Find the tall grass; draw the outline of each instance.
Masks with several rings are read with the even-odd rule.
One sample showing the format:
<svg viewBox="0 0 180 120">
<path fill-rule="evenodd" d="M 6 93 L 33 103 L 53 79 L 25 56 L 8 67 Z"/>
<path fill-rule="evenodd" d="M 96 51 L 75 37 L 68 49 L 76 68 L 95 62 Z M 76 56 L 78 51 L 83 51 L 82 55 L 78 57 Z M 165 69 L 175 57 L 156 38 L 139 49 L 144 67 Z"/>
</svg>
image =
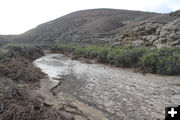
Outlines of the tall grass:
<svg viewBox="0 0 180 120">
<path fill-rule="evenodd" d="M 72 45 L 60 44 L 62 45 L 57 45 L 53 46 L 53 51 L 68 52 L 74 53 L 74 54 L 79 56 L 80 57 L 90 58 L 90 59 L 94 58 L 98 59 L 98 61 L 102 63 L 106 63 L 114 65 L 121 67 L 129 67 L 140 68 L 145 72 L 160 74 L 171 75 L 180 74 L 180 48 L 162 48 L 158 50 L 153 49 L 145 47 L 130 47 L 110 46 L 89 45 L 79 46 L 81 45 Z"/>
</svg>

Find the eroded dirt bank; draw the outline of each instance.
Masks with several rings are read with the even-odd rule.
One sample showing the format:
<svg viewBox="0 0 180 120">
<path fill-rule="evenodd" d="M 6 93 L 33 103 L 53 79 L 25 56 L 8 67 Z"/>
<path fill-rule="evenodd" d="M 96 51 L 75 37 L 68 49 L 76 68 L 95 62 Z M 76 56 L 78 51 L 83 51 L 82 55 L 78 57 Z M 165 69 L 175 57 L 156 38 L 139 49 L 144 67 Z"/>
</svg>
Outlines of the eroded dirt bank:
<svg viewBox="0 0 180 120">
<path fill-rule="evenodd" d="M 169 106 L 176 105 L 180 104 L 180 76 L 162 76 L 149 74 L 143 75 L 139 73 L 136 73 L 131 70 L 127 69 L 116 68 L 100 64 L 88 64 L 78 61 L 73 60 L 60 54 L 49 54 L 35 61 L 36 66 L 40 68 L 47 74 L 48 74 L 53 84 L 56 85 L 60 79 L 62 83 L 51 91 L 55 94 L 69 94 L 86 103 L 102 111 L 109 119 L 114 120 L 142 120 L 146 119 L 149 120 L 164 119 L 164 110 L 165 106 Z"/>
<path fill-rule="evenodd" d="M 61 80 L 64 80 L 64 77 L 60 76 L 66 74 L 60 69 L 58 69 L 58 65 L 60 65 L 57 61 L 52 64 L 54 64 L 51 68 L 51 64 L 47 64 L 48 67 L 46 69 L 45 65 L 43 69 L 43 61 L 45 62 L 47 61 L 43 58 L 46 58 L 46 56 L 34 61 L 35 65 L 39 66 L 44 72 L 48 74 L 49 78 L 41 79 L 40 84 L 40 90 L 39 88 L 36 92 L 44 97 L 46 102 L 51 105 L 52 105 L 58 109 L 60 110 L 62 109 L 64 113 L 65 116 L 68 116 L 62 120 L 108 120 L 101 112 L 90 106 L 81 102 L 71 95 L 64 92 L 54 92 L 55 89 L 56 91 L 56 85 L 58 89 L 59 86 L 60 88 L 61 83 L 60 85 Z M 66 67 L 65 67 L 62 69 L 66 69 Z M 52 67 L 57 67 L 55 68 Z M 62 63 L 61 65 L 63 65 Z"/>
</svg>

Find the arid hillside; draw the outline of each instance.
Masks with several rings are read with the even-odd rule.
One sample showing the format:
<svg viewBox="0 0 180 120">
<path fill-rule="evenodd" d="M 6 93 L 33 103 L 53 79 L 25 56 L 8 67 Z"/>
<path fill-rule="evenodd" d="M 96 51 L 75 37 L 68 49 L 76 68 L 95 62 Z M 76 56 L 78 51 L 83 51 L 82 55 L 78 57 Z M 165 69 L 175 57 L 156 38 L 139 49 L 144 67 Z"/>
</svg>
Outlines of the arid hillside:
<svg viewBox="0 0 180 120">
<path fill-rule="evenodd" d="M 178 47 L 180 44 L 180 11 L 177 11 L 169 14 L 165 14 L 156 16 L 144 21 L 124 27 L 124 28 L 120 30 L 123 32 L 119 32 L 112 40 L 112 44 L 113 43 L 121 45 L 126 45 L 141 46 L 139 45 L 148 46 L 152 46 L 157 48 L 161 48 L 165 46 L 173 46 Z"/>
<path fill-rule="evenodd" d="M 14 41 L 24 43 L 42 44 L 63 43 L 88 43 L 92 44 L 103 43 L 107 43 L 114 38 L 115 34 L 120 32 L 119 29 L 131 24 L 134 24 L 138 22 L 146 20 L 155 16 L 159 15 L 161 14 L 147 12 L 133 11 L 126 10 L 104 9 L 95 9 L 91 10 L 88 10 L 78 11 L 64 16 L 52 21 L 42 24 L 31 30 L 26 32 L 25 33 L 18 36 L 17 37 Z"/>
<path fill-rule="evenodd" d="M 40 25 L 35 28 L 28 31 L 20 35 L 14 36 L 0 36 L 0 45 L 5 44 L 10 40 L 15 43 L 25 43 L 39 45 L 49 45 L 63 43 L 68 43 L 72 44 L 76 43 L 81 44 L 107 44 L 125 46 L 149 46 L 157 48 L 161 48 L 164 46 L 172 46 L 178 47 L 180 44 L 180 11 L 173 12 L 168 14 L 163 14 L 146 12 L 136 11 L 123 10 L 107 9 L 94 9 L 90 10 L 85 10 L 74 12 L 51 21 Z"/>
</svg>

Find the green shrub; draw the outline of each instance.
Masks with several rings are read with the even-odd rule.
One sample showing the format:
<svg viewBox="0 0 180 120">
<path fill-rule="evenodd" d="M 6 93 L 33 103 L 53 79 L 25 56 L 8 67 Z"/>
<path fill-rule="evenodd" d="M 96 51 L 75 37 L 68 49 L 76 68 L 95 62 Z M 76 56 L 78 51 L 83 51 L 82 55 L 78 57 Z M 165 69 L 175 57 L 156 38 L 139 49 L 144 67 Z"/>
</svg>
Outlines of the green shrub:
<svg viewBox="0 0 180 120">
<path fill-rule="evenodd" d="M 8 55 L 8 50 L 2 49 L 0 49 L 0 59 L 1 59 Z"/>
<path fill-rule="evenodd" d="M 145 72 L 156 73 L 157 73 L 157 66 L 158 54 L 154 52 L 150 53 L 149 53 L 141 58 L 141 63 L 145 71 Z"/>
<path fill-rule="evenodd" d="M 144 68 L 145 71 L 147 72 L 161 74 L 169 75 L 180 74 L 180 53 L 179 48 L 162 48 L 162 49 L 155 51 L 157 52 L 150 53 L 142 57 L 141 60 L 142 63 L 141 63 Z"/>
<path fill-rule="evenodd" d="M 106 61 L 107 59 L 108 63 L 113 64 L 117 63 L 116 62 L 115 58 L 119 52 L 118 53 L 118 49 L 113 49 L 111 48 L 108 53 L 107 56 Z"/>
<path fill-rule="evenodd" d="M 58 44 L 60 45 L 56 45 L 52 46 L 52 51 L 56 52 L 57 51 L 64 52 L 62 53 L 67 52 L 71 52 L 75 51 L 75 47 L 73 45 L 63 44 Z"/>
<path fill-rule="evenodd" d="M 19 44 L 6 44 L 8 45 L 4 46 L 4 50 L 8 52 L 8 56 L 10 57 L 14 57 L 21 56 L 31 60 L 33 60 L 43 55 L 44 55 L 43 51 L 42 49 L 31 45 Z"/>
<path fill-rule="evenodd" d="M 75 52 L 75 54 L 80 55 L 87 58 L 94 58 L 98 57 L 99 48 L 95 46 L 86 46 L 88 45 L 81 47 L 83 46 L 80 46 L 76 47 Z"/>
<path fill-rule="evenodd" d="M 98 54 L 98 50 L 96 49 L 94 49 L 90 51 L 89 54 L 89 58 L 97 58 Z"/>
<path fill-rule="evenodd" d="M 86 50 L 85 47 L 77 47 L 75 50 L 75 54 L 78 55 L 85 55 L 86 54 Z"/>
<path fill-rule="evenodd" d="M 85 46 L 85 57 L 90 58 L 97 58 L 98 57 L 98 53 L 99 49 L 97 46 Z"/>
<path fill-rule="evenodd" d="M 98 61 L 104 63 L 107 62 L 107 57 L 109 50 L 109 48 L 107 47 L 100 47 L 98 50 L 98 54 L 97 58 L 100 60 Z"/>
<path fill-rule="evenodd" d="M 10 51 L 8 52 L 18 53 L 19 54 L 23 54 L 24 52 L 24 47 L 26 46 L 22 45 L 10 44 L 7 44 L 4 48 L 8 50 Z"/>
<path fill-rule="evenodd" d="M 141 57 L 152 50 L 148 49 L 150 48 L 145 48 L 141 47 L 137 48 L 126 48 L 128 47 L 124 48 L 112 49 L 111 50 L 108 55 L 107 58 L 110 64 L 115 64 L 116 66 L 127 67 L 135 67 L 139 65 L 140 64 L 139 62 Z"/>
</svg>

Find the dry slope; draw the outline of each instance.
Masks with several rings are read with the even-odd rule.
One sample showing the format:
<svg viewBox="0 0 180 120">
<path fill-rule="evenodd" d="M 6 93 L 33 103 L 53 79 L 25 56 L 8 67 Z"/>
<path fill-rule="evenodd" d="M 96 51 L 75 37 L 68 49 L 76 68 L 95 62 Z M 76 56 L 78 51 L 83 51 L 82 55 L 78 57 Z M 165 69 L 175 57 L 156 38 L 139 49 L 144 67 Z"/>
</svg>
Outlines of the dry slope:
<svg viewBox="0 0 180 120">
<path fill-rule="evenodd" d="M 23 34 L 18 36 L 15 40 L 17 42 L 40 44 L 64 43 L 89 43 L 93 44 L 102 43 L 108 43 L 114 36 L 117 31 L 115 32 L 114 30 L 124 27 L 127 25 L 136 23 L 158 15 L 160 14 L 154 13 L 135 11 L 124 10 L 106 9 L 95 9 L 91 10 L 86 10 L 74 12 L 64 16 L 57 19 L 40 25 L 36 27 L 36 28 L 26 32 Z"/>
</svg>

